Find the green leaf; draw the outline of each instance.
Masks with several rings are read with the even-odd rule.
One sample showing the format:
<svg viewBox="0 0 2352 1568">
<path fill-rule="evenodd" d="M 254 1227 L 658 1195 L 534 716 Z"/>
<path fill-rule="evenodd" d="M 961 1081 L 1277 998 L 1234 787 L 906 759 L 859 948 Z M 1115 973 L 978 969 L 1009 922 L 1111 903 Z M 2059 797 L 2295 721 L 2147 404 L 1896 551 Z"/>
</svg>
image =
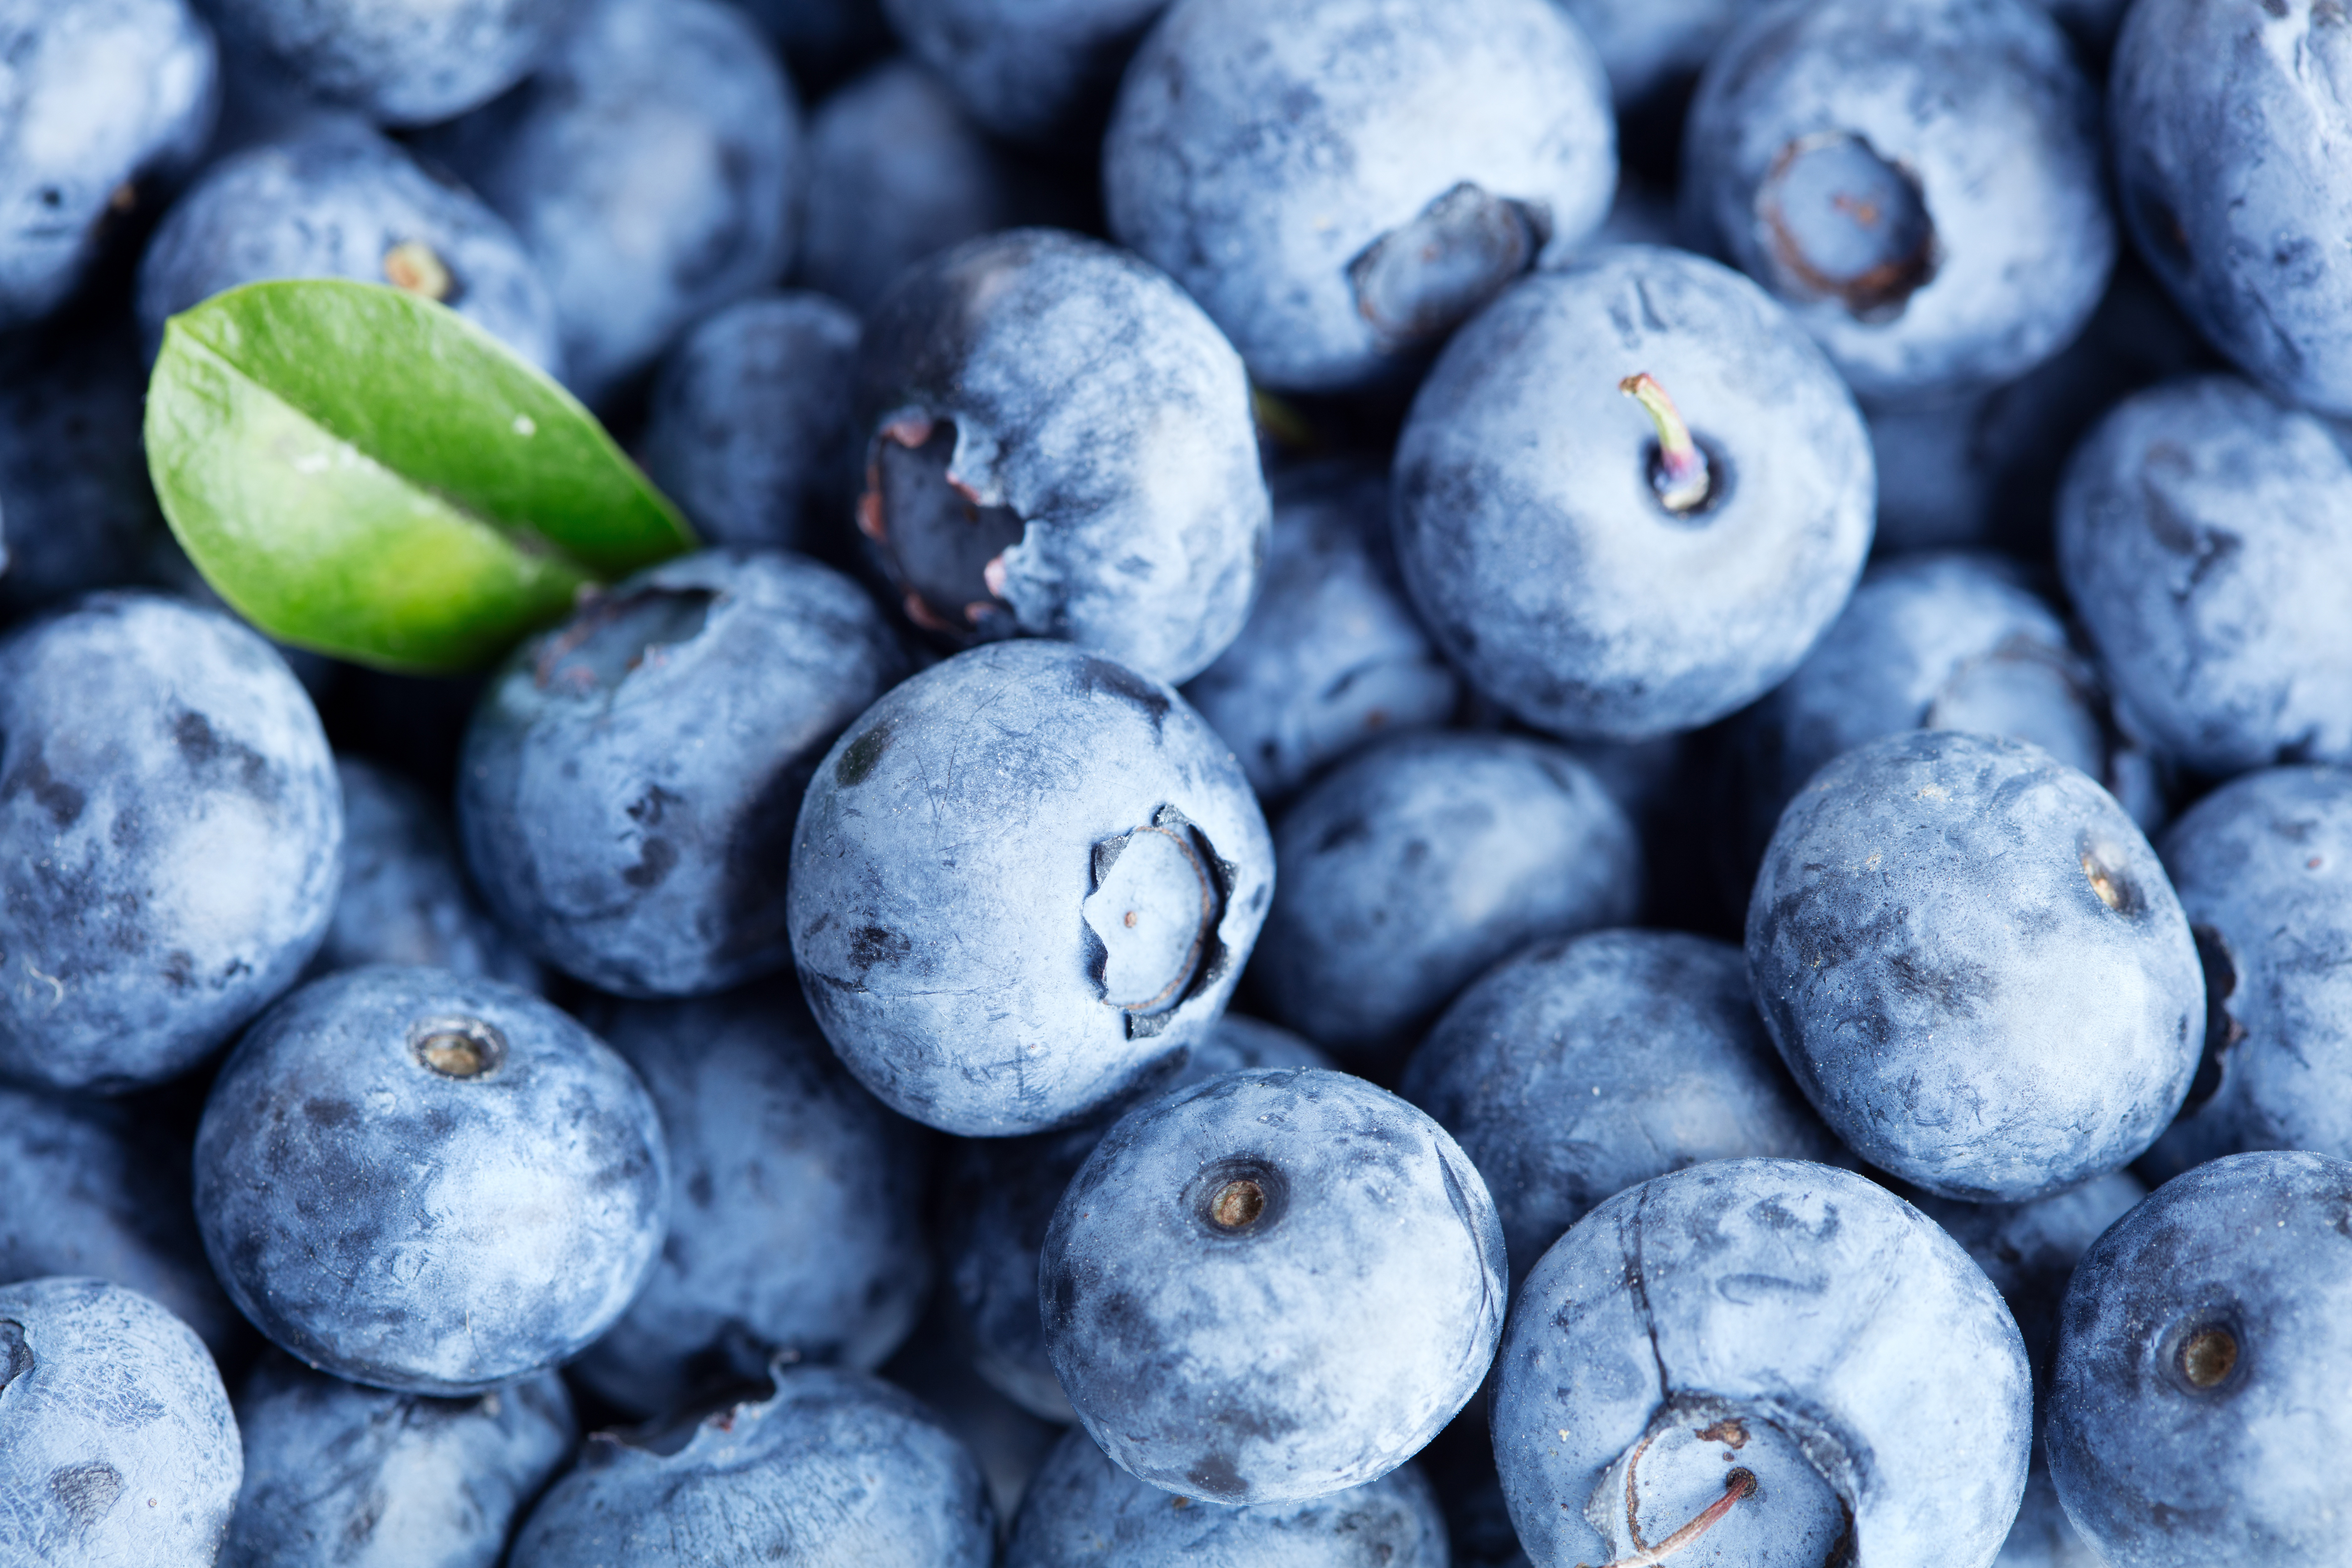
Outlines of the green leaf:
<svg viewBox="0 0 2352 1568">
<path fill-rule="evenodd" d="M 152 482 L 173 532 L 211 586 L 252 624 L 277 639 L 386 669 L 434 674 L 479 667 L 570 609 L 581 586 L 616 578 L 695 547 L 690 529 L 585 408 L 554 381 L 450 310 L 392 288 L 339 280 L 257 282 L 217 296 L 169 321 L 149 389 L 144 437 Z"/>
</svg>

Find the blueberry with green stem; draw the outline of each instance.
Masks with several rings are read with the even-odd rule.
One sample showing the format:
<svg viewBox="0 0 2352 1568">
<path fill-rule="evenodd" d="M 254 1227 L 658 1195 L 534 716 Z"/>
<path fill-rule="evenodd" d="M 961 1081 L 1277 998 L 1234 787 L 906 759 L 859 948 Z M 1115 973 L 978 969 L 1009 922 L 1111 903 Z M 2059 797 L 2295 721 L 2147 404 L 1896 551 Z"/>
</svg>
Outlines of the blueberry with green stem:
<svg viewBox="0 0 2352 1568">
<path fill-rule="evenodd" d="M 1704 507 L 1713 491 L 1713 481 L 1706 458 L 1665 389 L 1645 372 L 1628 376 L 1619 384 L 1619 390 L 1640 404 L 1650 416 L 1657 432 L 1658 444 L 1649 480 L 1666 510 L 1680 516 Z"/>
<path fill-rule="evenodd" d="M 1848 391 L 1799 325 L 1751 282 L 1713 262 L 1663 247 L 1611 247 L 1516 285 L 1457 335 L 1422 385 L 1397 446 L 1393 523 L 1401 571 L 1430 632 L 1478 689 L 1529 725 L 1578 738 L 1640 741 L 1710 721 L 1749 702 L 1786 677 L 1844 605 L 1868 550 L 1874 480 L 1866 433 Z M 1627 376 L 1651 418 L 1640 421 L 1618 395 Z"/>
</svg>

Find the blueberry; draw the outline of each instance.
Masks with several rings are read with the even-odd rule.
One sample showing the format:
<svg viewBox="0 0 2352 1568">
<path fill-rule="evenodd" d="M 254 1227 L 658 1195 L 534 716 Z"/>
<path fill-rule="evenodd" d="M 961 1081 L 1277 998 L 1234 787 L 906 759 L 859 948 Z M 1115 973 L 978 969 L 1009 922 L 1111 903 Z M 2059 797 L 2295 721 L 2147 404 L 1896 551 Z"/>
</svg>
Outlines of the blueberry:
<svg viewBox="0 0 2352 1568">
<path fill-rule="evenodd" d="M 244 1470 L 237 1426 L 221 1379 L 204 1346 L 187 1326 L 144 1295 L 98 1279 L 68 1277 L 35 1279 L 0 1287 L 0 1557 L 21 1563 L 138 1563 L 142 1568 L 209 1568 L 220 1552 Z"/>
<path fill-rule="evenodd" d="M 1215 327 L 1168 278 L 1107 245 L 1052 230 L 1019 230 L 977 239 L 929 260 L 901 279 L 869 320 L 861 349 L 856 409 L 867 473 L 857 520 L 919 626 L 961 641 L 1029 634 L 1074 640 L 1153 678 L 1181 682 L 1204 668 L 1242 628 L 1255 588 L 1270 515 L 1242 365 Z"/>
<path fill-rule="evenodd" d="M 979 1468 L 969 1452 L 909 1396 L 863 1373 L 813 1367 L 778 1371 L 772 1396 L 740 1404 L 699 1422 L 688 1421 L 640 1447 L 602 1433 L 592 1438 L 579 1466 L 557 1482 L 533 1510 L 509 1559 L 513 1568 L 663 1568 L 683 1562 L 724 1568 L 788 1560 L 827 1568 L 899 1563 L 934 1568 L 988 1568 L 993 1554 L 992 1519 Z"/>
<path fill-rule="evenodd" d="M 2220 1159 L 2170 1181 L 2101 1237 L 2077 1267 L 2063 1304 L 2047 1431 L 2051 1468 L 2068 1516 L 2105 1563 L 2118 1568 L 2257 1561 L 2269 1568 L 2317 1568 L 2343 1561 L 2339 1454 L 2352 1436 L 2338 1393 L 2352 1377 L 2352 1321 L 2341 1309 L 2352 1282 L 2352 1163 L 2309 1152 L 2252 1152 Z"/>
<path fill-rule="evenodd" d="M 1864 396 L 1909 397 L 1995 384 L 2022 374 L 2072 342 L 2099 301 L 2116 248 L 2102 179 L 2095 93 L 2050 15 L 2027 0 L 1826 0 L 1755 9 L 1719 46 L 1702 78 L 1684 136 L 1684 212 L 1693 229 L 1788 304 Z"/>
<path fill-rule="evenodd" d="M 1688 1560 L 1787 1568 L 1850 1562 L 1886 1568 L 1986 1568 L 2017 1512 L 2030 1457 L 2030 1376 L 2018 1330 L 1991 1284 L 1955 1242 L 1914 1208 L 1855 1173 L 1797 1161 L 1742 1160 L 1707 1163 L 1624 1191 L 1595 1208 L 1543 1257 L 1516 1301 L 1496 1368 L 1491 1426 L 1504 1492 L 1529 1558 L 1541 1563 L 1643 1562 L 1691 1526 L 1702 1531 Z"/>
<path fill-rule="evenodd" d="M 2188 923 L 2154 850 L 2110 794 L 2035 745 L 1968 731 L 1914 731 L 1866 742 L 1822 769 L 1785 811 L 1756 881 L 1746 928 L 1751 986 L 1776 1046 L 1821 1115 L 1866 1160 L 1937 1194 L 1976 1201 L 2017 1202 L 2051 1194 L 2125 1164 L 2150 1144 L 2180 1105 L 2196 1067 L 2204 989 Z"/>
<path fill-rule="evenodd" d="M 700 1001 L 611 1005 L 589 1016 L 602 1036 L 641 1074 L 660 1112 L 671 1163 L 670 1226 L 660 1259 L 625 1317 L 575 1363 L 575 1375 L 612 1404 L 644 1415 L 675 1412 L 705 1385 L 759 1373 L 775 1352 L 869 1370 L 885 1360 L 908 1333 L 931 1284 L 931 1260 L 921 1215 L 928 1151 L 920 1131 L 877 1103 L 842 1069 L 789 980 Z"/>
<path fill-rule="evenodd" d="M 2352 909 L 2341 879 L 2352 867 L 2352 771 L 2332 767 L 2284 767 L 2242 775 L 2204 798 L 2168 832 L 2160 847 L 2203 962 L 2206 985 L 2203 1055 L 2185 1110 L 2147 1155 L 2148 1168 L 2166 1177 L 2215 1157 L 2251 1150 L 2295 1149 L 2352 1159 L 2352 975 L 2345 968 L 2352 945 Z"/>
<path fill-rule="evenodd" d="M 737 8 L 716 0 L 578 0 L 578 18 L 534 74 L 507 95 L 426 137 L 421 144 L 457 171 L 515 226 L 552 292 L 562 327 L 567 383 L 590 403 L 601 402 L 657 357 L 672 338 L 695 319 L 779 279 L 793 247 L 793 200 L 801 158 L 796 99 L 766 39 Z"/>
<path fill-rule="evenodd" d="M 1752 867 L 1781 811 L 1822 766 L 1864 742 L 1906 730 L 1968 730 L 2030 742 L 2134 801 L 2144 824 L 2162 809 L 2143 755 L 2110 742 L 2104 699 L 2093 670 L 2070 644 L 2064 624 L 2011 563 L 1992 555 L 1936 553 L 1904 557 L 1872 567 L 1837 620 L 1790 678 L 1739 718 L 1736 729 L 1746 808 L 1744 863 Z"/>
<path fill-rule="evenodd" d="M 901 675 L 904 656 L 864 592 L 830 568 L 782 552 L 717 549 L 679 558 L 634 576 L 518 650 L 486 690 L 467 737 L 457 795 L 459 832 L 477 884 L 505 923 L 546 961 L 606 991 L 640 997 L 709 993 L 782 968 L 789 958 L 782 872 L 809 771 L 836 733 Z"/>
<path fill-rule="evenodd" d="M 152 580 L 158 560 L 175 551 L 157 505 L 145 462 L 142 426 L 146 376 L 134 326 L 120 306 L 104 313 L 72 310 L 51 318 L 40 331 L 17 335 L 0 364 L 0 530 L 5 530 L 5 574 L 0 574 L 0 613 L 13 617 L 88 591 Z"/>
<path fill-rule="evenodd" d="M 1076 1419 L 1050 1364 L 1038 1303 L 1039 1257 L 1053 1214 L 1071 1179 L 1107 1131 L 1112 1119 L 1104 1118 L 1055 1132 L 1024 1137 L 958 1141 L 942 1182 L 941 1268 L 952 1300 L 956 1328 L 979 1374 L 1026 1410 L 1055 1423 Z M 1245 1068 L 1329 1067 L 1326 1055 L 1288 1030 L 1228 1013 L 1164 1086 L 1170 1090 Z"/>
<path fill-rule="evenodd" d="M 408 0 L 210 0 L 231 38 L 270 54 L 311 93 L 353 107 L 383 123 L 415 125 L 440 121 L 476 107 L 518 81 L 546 53 L 581 6 L 577 0 L 440 0 L 424 6 Z"/>
<path fill-rule="evenodd" d="M 1388 534 L 1388 488 L 1383 475 L 1344 458 L 1290 471 L 1275 479 L 1273 523 L 1260 595 L 1240 635 L 1218 659 L 1184 687 L 1184 695 L 1230 744 L 1262 800 L 1285 797 L 1326 766 L 1387 732 L 1444 723 L 1459 705 L 1460 681 L 1437 653 L 1406 601 Z"/>
<path fill-rule="evenodd" d="M 1275 1017 L 1349 1059 L 1379 1056 L 1406 1045 L 1464 984 L 1528 941 L 1629 921 L 1642 905 L 1641 845 L 1624 813 L 1584 768 L 1559 748 L 1521 737 L 1440 733 L 1402 736 L 1356 755 L 1307 791 L 1283 815 L 1276 838 L 1276 891 L 1251 980 Z"/>
<path fill-rule="evenodd" d="M 0 225 L 0 326 L 44 316 L 73 291 L 121 220 L 194 164 L 211 135 L 218 109 L 218 53 L 210 31 L 183 0 L 19 0 L 0 16 L 0 56 L 9 62 L 8 106 L 0 132 L 0 208 L 9 216 Z"/>
<path fill-rule="evenodd" d="M 1617 740 L 1643 739 L 1718 719 L 1771 689 L 1792 669 L 1845 603 L 1869 549 L 1874 479 L 1866 433 L 1846 388 L 1795 322 L 1752 283 L 1705 259 L 1657 247 L 1609 248 L 1517 285 L 1455 338 L 1419 391 L 1396 451 L 1394 527 L 1404 580 L 1434 637 L 1479 689 L 1524 721 L 1554 732 Z M 1648 419 L 1635 395 L 1658 405 Z"/>
<path fill-rule="evenodd" d="M 387 963 L 438 967 L 538 990 L 543 979 L 537 965 L 482 908 L 464 879 L 453 837 L 439 809 L 416 786 L 371 763 L 346 757 L 336 763 L 345 813 L 344 878 L 331 922 L 316 963 L 320 973 Z"/>
<path fill-rule="evenodd" d="M 2209 367 L 2215 357 L 2152 279 L 2127 257 L 2079 338 L 2029 373 L 1993 389 L 1963 391 L 1927 402 L 1865 403 L 1880 481 L 1875 548 L 1881 553 L 1958 547 L 1997 548 L 2037 562 L 2049 554 L 2057 496 L 2065 462 L 2100 416 L 2126 395 L 2168 378 Z"/>
<path fill-rule="evenodd" d="M 881 0 L 885 13 L 914 55 L 940 75 L 973 118 L 994 134 L 1046 147 L 1074 142 L 1084 147 L 1099 126 L 1123 68 L 1138 40 L 1169 0 L 1060 0 L 1042 5 L 1031 0 Z"/>
<path fill-rule="evenodd" d="M 352 1380 L 414 1394 L 470 1394 L 554 1365 L 582 1350 L 616 1321 L 648 1276 L 664 1236 L 668 1167 L 656 1104 L 623 1060 L 568 1016 L 532 994 L 490 981 L 430 969 L 380 966 L 341 973 L 302 987 L 254 1026 L 223 1066 L 206 1105 L 195 1148 L 195 1204 L 206 1249 L 233 1300 L 270 1340 L 312 1366 Z"/>
<path fill-rule="evenodd" d="M 828 98 L 812 120 L 808 142 L 808 177 L 797 276 L 804 284 L 869 311 L 901 272 L 936 252 L 1010 224 L 1015 190 L 1005 162 L 965 117 L 950 92 L 928 71 L 908 60 L 895 59 L 877 66 Z"/>
<path fill-rule="evenodd" d="M 0 1075 L 54 1088 L 113 1092 L 173 1077 L 209 1054 L 295 980 L 323 938 L 337 898 L 342 821 L 331 756 L 314 709 L 282 661 L 258 637 L 226 616 L 152 595 L 100 594 L 19 629 L 0 646 L 0 952 L 7 955 L 0 994 Z"/>
<path fill-rule="evenodd" d="M 2134 7 L 2117 40 L 2110 79 L 2108 115 L 2123 212 L 2141 255 L 2206 336 L 2240 368 L 2284 398 L 2336 415 L 2352 414 L 2352 363 L 2344 352 L 2345 320 L 2352 306 L 2352 269 L 2338 254 L 2338 238 L 2352 216 L 2352 174 L 2333 150 L 2352 129 L 2352 113 L 2335 85 L 2352 62 L 2352 26 L 2339 0 L 2263 0 L 2259 8 L 2205 0 L 2153 0 Z"/>
<path fill-rule="evenodd" d="M 2113 683 L 2164 751 L 2194 767 L 2221 776 L 2277 762 L 2352 761 L 2352 626 L 2339 612 L 2352 590 L 2352 531 L 2341 521 L 2352 504 L 2352 462 L 2321 418 L 2286 406 L 2236 377 L 2209 376 L 2170 382 L 2127 400 L 2105 418 L 2070 461 L 2057 514 L 2058 563 L 2067 589 Z"/>
<path fill-rule="evenodd" d="M 2146 1195 L 2144 1187 L 2128 1174 L 2114 1173 L 2062 1194 L 2022 1205 L 1978 1205 L 1919 1195 L 1917 1205 L 1958 1240 L 2000 1291 L 2019 1327 L 2033 1377 L 2036 1404 L 2035 1445 L 2023 1502 L 1994 1568 L 2099 1568 L 2099 1561 L 2065 1517 L 2048 1468 L 2042 1433 L 2060 1308 L 2070 1278 L 2083 1252 Z"/>
<path fill-rule="evenodd" d="M 1487 1371 L 1501 1328 L 1506 1280 L 1502 1238 L 1484 1181 L 1443 1128 L 1413 1107 L 1360 1079 L 1323 1068 L 1237 1070 L 1150 1101 L 1117 1122 L 1080 1169 L 1056 1210 L 1040 1260 L 1040 1298 L 1052 1363 L 1086 1431 L 1130 1475 L 1183 1496 L 1234 1505 L 1316 1499 L 1378 1479 L 1415 1454 L 1468 1400 Z"/>
<path fill-rule="evenodd" d="M 236 1406 L 245 1450 L 245 1479 L 224 1552 L 226 1561 L 251 1568 L 495 1568 L 521 1511 L 562 1465 L 578 1437 L 571 1403 L 561 1378 L 550 1372 L 461 1401 L 370 1389 L 312 1372 L 283 1355 L 271 1354 L 247 1378 Z"/>
<path fill-rule="evenodd" d="M 1224 743 L 1166 686 L 1063 643 L 1023 641 L 976 647 L 902 683 L 850 726 L 819 766 L 799 816 L 787 889 L 793 952 L 815 1016 L 851 1071 L 886 1103 L 918 1121 L 968 1136 L 1041 1131 L 1097 1114 L 1147 1089 L 1210 1035 L 1257 935 L 1272 889 L 1274 854 L 1259 807 Z"/>
<path fill-rule="evenodd" d="M 136 1290 L 164 1307 L 198 1334 L 217 1356 L 235 1347 L 244 1326 L 212 1274 L 195 1226 L 184 1141 L 157 1135 L 155 1130 L 116 1106 L 0 1089 L 0 1193 L 10 1196 L 0 1207 L 0 1281 L 85 1275 Z"/>
<path fill-rule="evenodd" d="M 1448 1560 L 1444 1522 L 1428 1482 L 1410 1463 L 1362 1486 L 1310 1500 L 1235 1506 L 1174 1496 L 1136 1479 L 1111 1462 L 1083 1430 L 1071 1430 L 1055 1447 L 1027 1491 L 1004 1556 L 1004 1568 L 1066 1568 L 1080 1563 L 1103 1568 L 1153 1568 L 1180 1560 L 1214 1563 L 1218 1568 L 1444 1568 Z"/>
<path fill-rule="evenodd" d="M 217 162 L 170 210 L 142 258 L 136 311 L 149 357 L 160 347 L 166 319 L 230 288 L 264 279 L 326 277 L 391 285 L 450 307 L 537 365 L 560 371 L 562 349 L 554 304 L 530 257 L 506 222 L 464 188 L 430 175 L 403 149 L 356 121 L 329 118 L 305 122 L 287 140 L 256 146 Z"/>
<path fill-rule="evenodd" d="M 641 445 L 647 475 L 687 511 L 704 539 L 715 544 L 821 551 L 831 543 L 848 508 L 855 470 L 847 408 L 860 326 L 850 311 L 815 294 L 761 293 L 714 312 L 679 340 L 664 359 L 656 376 Z"/>
<path fill-rule="evenodd" d="M 1103 152 L 1103 178 L 1111 232 L 1178 279 L 1225 331 L 1260 384 L 1286 391 L 1336 392 L 1394 378 L 1518 275 L 1565 258 L 1604 218 L 1616 176 L 1616 153 L 1606 78 L 1589 43 L 1551 0 L 1178 0 L 1146 41 L 1128 72 Z"/>
<path fill-rule="evenodd" d="M 1406 1067 L 1401 1090 L 1455 1136 L 1494 1194 L 1508 1254 L 1521 1274 L 1592 1206 L 1629 1186 L 1706 1160 L 1757 1156 L 1837 1162 L 1843 1151 L 1791 1084 L 1749 999 L 1744 956 L 1732 945 L 1681 933 L 1612 930 L 1531 946 L 1486 973 L 1455 1000 Z"/>
</svg>

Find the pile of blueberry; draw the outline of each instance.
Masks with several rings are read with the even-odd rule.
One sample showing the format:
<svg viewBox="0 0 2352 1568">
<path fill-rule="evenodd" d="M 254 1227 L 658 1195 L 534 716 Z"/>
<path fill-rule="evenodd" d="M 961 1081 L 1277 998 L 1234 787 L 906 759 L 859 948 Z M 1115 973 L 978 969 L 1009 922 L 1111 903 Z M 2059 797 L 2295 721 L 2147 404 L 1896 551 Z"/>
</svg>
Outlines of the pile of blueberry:
<svg viewBox="0 0 2352 1568">
<path fill-rule="evenodd" d="M 2352 1555 L 2352 6 L 2302 0 L 0 0 L 0 1563 L 516 1568 L 786 1563 L 831 1568 L 2347 1568 Z M 704 546 L 594 591 L 478 676 L 403 676 L 276 644 L 225 607 L 164 526 L 142 447 L 142 396 L 168 319 L 241 284 L 349 279 L 434 300 L 572 390 L 689 517 Z"/>
</svg>

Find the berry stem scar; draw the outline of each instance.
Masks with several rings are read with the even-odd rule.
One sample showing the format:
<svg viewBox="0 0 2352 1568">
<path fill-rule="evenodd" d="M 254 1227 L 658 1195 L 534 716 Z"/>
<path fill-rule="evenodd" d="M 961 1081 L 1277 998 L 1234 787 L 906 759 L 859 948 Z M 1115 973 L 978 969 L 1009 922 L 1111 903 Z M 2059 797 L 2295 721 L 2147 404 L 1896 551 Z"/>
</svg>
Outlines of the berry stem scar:
<svg viewBox="0 0 2352 1568">
<path fill-rule="evenodd" d="M 1618 390 L 1637 401 L 1650 416 L 1657 432 L 1658 452 L 1650 479 L 1666 510 L 1680 515 L 1705 504 L 1711 489 L 1709 465 L 1667 391 L 1647 372 L 1623 377 Z"/>
</svg>

